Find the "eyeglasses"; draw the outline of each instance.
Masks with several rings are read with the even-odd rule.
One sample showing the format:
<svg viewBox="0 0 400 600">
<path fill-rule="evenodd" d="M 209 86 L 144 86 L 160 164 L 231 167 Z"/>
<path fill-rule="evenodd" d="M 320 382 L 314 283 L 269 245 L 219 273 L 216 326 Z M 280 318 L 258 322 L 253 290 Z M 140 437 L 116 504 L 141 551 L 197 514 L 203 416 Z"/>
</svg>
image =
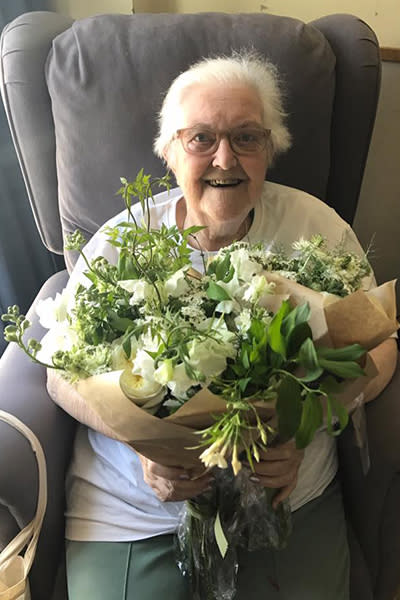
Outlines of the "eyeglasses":
<svg viewBox="0 0 400 600">
<path fill-rule="evenodd" d="M 216 152 L 222 138 L 226 136 L 233 152 L 239 155 L 249 155 L 261 152 L 266 148 L 267 143 L 272 130 L 252 127 L 240 127 L 224 132 L 218 132 L 198 126 L 193 127 L 187 128 L 177 130 L 175 137 L 180 139 L 183 147 L 186 152 L 190 154 L 207 156 Z"/>
</svg>

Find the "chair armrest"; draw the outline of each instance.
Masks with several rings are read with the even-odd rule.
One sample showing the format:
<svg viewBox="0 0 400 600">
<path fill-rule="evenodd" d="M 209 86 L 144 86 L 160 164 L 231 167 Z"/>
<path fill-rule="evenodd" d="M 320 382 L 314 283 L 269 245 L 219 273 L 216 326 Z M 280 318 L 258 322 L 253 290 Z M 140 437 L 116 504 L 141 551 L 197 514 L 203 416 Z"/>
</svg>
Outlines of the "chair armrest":
<svg viewBox="0 0 400 600">
<path fill-rule="evenodd" d="M 48 505 L 39 542 L 36 559 L 30 577 L 33 597 L 49 598 L 64 539 L 64 481 L 65 471 L 69 461 L 74 436 L 75 422 L 52 402 L 46 391 L 46 370 L 35 364 L 14 344 L 10 344 L 0 361 L 0 408 L 15 415 L 30 427 L 41 443 L 46 457 L 48 480 Z M 21 528 L 33 517 L 36 508 L 37 490 L 37 471 L 36 462 L 29 444 L 26 439 L 8 425 L 0 422 L 0 503 L 7 509 Z M 68 277 L 65 270 L 51 277 L 41 289 L 28 314 L 32 327 L 28 333 L 28 337 L 41 338 L 46 331 L 40 326 L 34 310 L 35 305 L 39 299 L 54 295 L 64 287 Z M 0 539 L 4 539 L 6 533 L 1 533 L 3 527 L 9 526 L 6 519 L 0 519 Z"/>
<path fill-rule="evenodd" d="M 355 445 L 352 425 L 339 438 L 338 444 L 340 467 L 346 510 L 359 542 L 370 572 L 373 586 L 376 594 L 378 589 L 383 590 L 395 589 L 400 580 L 398 565 L 400 561 L 400 518 L 398 508 L 400 501 L 400 365 L 398 365 L 393 378 L 384 391 L 372 402 L 366 405 L 366 413 L 371 467 L 366 476 L 362 471 L 359 450 Z M 378 598 L 392 598 L 388 595 L 374 595 Z"/>
</svg>

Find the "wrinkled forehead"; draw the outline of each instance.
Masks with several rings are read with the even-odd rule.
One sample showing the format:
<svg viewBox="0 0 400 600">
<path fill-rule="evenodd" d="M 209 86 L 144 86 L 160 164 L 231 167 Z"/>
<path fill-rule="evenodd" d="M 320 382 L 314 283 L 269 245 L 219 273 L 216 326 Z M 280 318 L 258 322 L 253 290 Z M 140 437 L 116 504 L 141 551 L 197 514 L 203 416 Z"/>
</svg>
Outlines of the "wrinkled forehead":
<svg viewBox="0 0 400 600">
<path fill-rule="evenodd" d="M 181 92 L 176 112 L 177 129 L 200 124 L 215 128 L 233 127 L 247 124 L 256 125 L 263 125 L 264 115 L 263 106 L 257 90 L 251 84 L 232 82 L 214 82 L 196 83 L 187 87 Z"/>
</svg>

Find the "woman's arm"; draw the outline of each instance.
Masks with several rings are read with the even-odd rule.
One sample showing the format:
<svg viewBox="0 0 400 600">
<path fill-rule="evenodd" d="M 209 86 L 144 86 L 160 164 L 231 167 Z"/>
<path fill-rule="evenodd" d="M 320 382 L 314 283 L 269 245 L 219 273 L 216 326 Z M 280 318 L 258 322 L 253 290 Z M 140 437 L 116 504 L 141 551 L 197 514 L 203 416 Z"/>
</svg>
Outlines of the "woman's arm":
<svg viewBox="0 0 400 600">
<path fill-rule="evenodd" d="M 396 369 L 398 353 L 397 346 L 397 340 L 390 337 L 369 352 L 378 370 L 378 375 L 368 384 L 364 393 L 364 402 L 368 402 L 373 400 L 383 391 L 390 381 Z"/>
<path fill-rule="evenodd" d="M 260 462 L 255 467 L 255 475 L 250 477 L 265 487 L 281 488 L 275 497 L 273 502 L 274 508 L 292 493 L 297 483 L 298 471 L 304 456 L 304 452 L 296 449 L 294 442 L 290 442 L 270 449 L 266 452 L 262 453 Z M 397 341 L 390 337 L 370 352 L 378 370 L 378 375 L 368 384 L 364 393 L 364 401 L 368 402 L 374 399 L 382 392 L 393 376 L 397 363 Z"/>
</svg>

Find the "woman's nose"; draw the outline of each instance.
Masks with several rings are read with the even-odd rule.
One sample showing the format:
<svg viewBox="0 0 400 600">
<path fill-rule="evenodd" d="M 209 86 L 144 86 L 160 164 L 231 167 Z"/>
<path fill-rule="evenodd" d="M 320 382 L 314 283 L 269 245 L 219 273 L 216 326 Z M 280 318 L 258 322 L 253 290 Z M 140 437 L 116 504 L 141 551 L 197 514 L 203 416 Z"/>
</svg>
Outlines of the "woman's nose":
<svg viewBox="0 0 400 600">
<path fill-rule="evenodd" d="M 236 155 L 232 149 L 229 142 L 228 138 L 224 136 L 220 140 L 220 142 L 213 156 L 212 165 L 214 167 L 218 167 L 224 170 L 228 170 L 237 165 L 237 159 Z"/>
</svg>

